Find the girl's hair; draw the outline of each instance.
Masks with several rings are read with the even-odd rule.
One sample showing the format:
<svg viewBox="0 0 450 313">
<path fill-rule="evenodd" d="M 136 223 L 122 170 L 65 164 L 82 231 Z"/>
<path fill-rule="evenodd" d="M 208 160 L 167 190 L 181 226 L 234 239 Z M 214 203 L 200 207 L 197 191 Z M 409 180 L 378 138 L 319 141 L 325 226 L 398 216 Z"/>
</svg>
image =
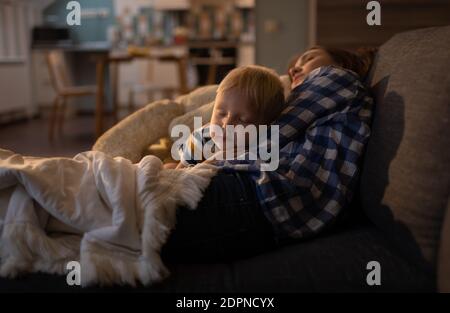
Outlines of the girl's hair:
<svg viewBox="0 0 450 313">
<path fill-rule="evenodd" d="M 258 115 L 268 122 L 276 118 L 284 107 L 284 91 L 282 83 L 277 73 L 273 70 L 262 66 L 251 65 L 236 68 L 229 72 L 219 85 L 217 93 L 226 91 L 231 89 L 235 89 L 255 108 Z"/>
<path fill-rule="evenodd" d="M 352 70 L 358 74 L 363 81 L 366 78 L 369 72 L 377 51 L 376 48 L 363 47 L 359 48 L 355 51 L 351 51 L 343 49 L 336 48 L 316 45 L 308 49 L 307 51 L 315 49 L 319 49 L 323 50 L 328 53 L 335 62 L 340 66 L 346 69 Z M 299 54 L 290 60 L 288 70 L 293 67 L 298 59 L 302 54 Z"/>
</svg>

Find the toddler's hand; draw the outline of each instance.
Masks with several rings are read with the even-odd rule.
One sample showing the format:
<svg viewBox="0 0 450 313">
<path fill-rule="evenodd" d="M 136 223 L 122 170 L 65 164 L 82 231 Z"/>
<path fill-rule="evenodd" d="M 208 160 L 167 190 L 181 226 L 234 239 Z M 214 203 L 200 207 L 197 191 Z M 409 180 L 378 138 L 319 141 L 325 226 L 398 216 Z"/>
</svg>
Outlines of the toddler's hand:
<svg viewBox="0 0 450 313">
<path fill-rule="evenodd" d="M 173 169 L 177 168 L 178 164 L 176 163 L 167 163 L 163 165 L 163 168 L 168 169 Z M 179 164 L 181 164 L 180 162 Z"/>
</svg>

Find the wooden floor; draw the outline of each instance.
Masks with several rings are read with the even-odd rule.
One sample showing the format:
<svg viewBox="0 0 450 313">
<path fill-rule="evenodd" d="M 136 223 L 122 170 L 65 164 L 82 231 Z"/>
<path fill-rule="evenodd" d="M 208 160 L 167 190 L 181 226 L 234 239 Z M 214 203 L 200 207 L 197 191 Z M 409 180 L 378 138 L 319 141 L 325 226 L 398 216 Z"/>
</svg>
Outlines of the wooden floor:
<svg viewBox="0 0 450 313">
<path fill-rule="evenodd" d="M 10 150 L 20 154 L 32 156 L 46 156 L 44 157 L 57 156 L 72 157 L 78 153 L 83 151 L 90 150 L 95 142 L 94 127 L 94 117 L 89 115 L 75 116 L 71 117 L 66 120 L 62 134 L 56 137 L 52 143 L 48 140 L 48 119 L 44 117 L 15 122 L 5 125 L 0 125 L 0 148 Z M 111 125 L 111 123 L 106 120 L 106 125 Z"/>
</svg>

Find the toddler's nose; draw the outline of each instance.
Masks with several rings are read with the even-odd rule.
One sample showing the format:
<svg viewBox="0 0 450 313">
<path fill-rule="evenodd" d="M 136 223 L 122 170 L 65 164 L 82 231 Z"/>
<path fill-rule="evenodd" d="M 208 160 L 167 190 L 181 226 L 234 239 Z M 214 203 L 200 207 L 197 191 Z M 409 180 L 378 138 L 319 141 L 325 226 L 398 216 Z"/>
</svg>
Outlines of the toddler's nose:
<svg viewBox="0 0 450 313">
<path fill-rule="evenodd" d="M 222 124 L 222 128 L 224 132 L 226 131 L 226 127 L 229 125 L 233 125 L 232 122 L 232 121 L 228 116 L 227 118 L 223 120 Z"/>
</svg>

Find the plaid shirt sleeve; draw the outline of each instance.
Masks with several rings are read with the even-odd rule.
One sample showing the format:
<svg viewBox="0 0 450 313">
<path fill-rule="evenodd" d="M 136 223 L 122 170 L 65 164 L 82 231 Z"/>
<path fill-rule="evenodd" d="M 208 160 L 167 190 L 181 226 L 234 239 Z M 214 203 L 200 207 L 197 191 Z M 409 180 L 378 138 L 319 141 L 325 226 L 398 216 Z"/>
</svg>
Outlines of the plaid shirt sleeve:
<svg viewBox="0 0 450 313">
<path fill-rule="evenodd" d="M 278 237 L 304 238 L 316 234 L 333 222 L 341 211 L 351 200 L 359 172 L 359 162 L 370 133 L 370 121 L 373 101 L 356 73 L 336 67 L 329 66 L 316 69 L 307 76 L 304 82 L 293 90 L 287 101 L 287 106 L 275 123 L 279 126 L 279 165 L 276 171 L 258 171 L 260 161 L 223 161 L 220 165 L 226 170 L 245 170 L 250 171 L 255 180 L 259 199 L 266 215 L 273 225 Z"/>
<path fill-rule="evenodd" d="M 186 142 L 181 145 L 178 150 L 180 161 L 184 166 L 188 167 L 204 161 L 203 157 L 201 154 L 203 151 L 203 147 L 211 140 L 209 123 L 193 131 L 189 137 Z M 196 149 L 200 155 L 195 155 Z"/>
</svg>

